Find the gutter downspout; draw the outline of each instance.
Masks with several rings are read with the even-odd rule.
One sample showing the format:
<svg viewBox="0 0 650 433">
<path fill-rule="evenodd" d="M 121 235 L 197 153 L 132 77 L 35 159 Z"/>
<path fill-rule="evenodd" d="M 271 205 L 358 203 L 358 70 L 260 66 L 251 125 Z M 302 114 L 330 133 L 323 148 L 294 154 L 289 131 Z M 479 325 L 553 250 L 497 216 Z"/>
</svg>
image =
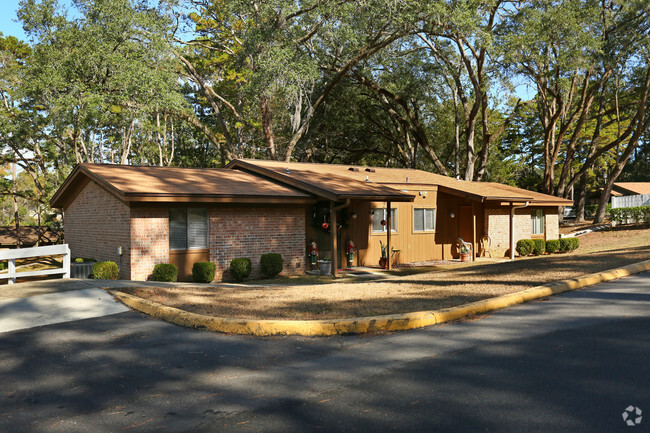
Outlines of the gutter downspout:
<svg viewBox="0 0 650 433">
<path fill-rule="evenodd" d="M 332 262 L 331 274 L 333 278 L 337 278 L 338 262 L 338 250 L 337 239 L 338 235 L 337 220 L 336 212 L 350 205 L 350 200 L 348 197 L 342 205 L 336 206 L 334 201 L 330 201 L 330 212 L 332 228 L 331 232 L 332 234 L 331 240 Z"/>
<path fill-rule="evenodd" d="M 511 206 L 510 223 L 510 259 L 514 261 L 515 255 L 515 210 L 524 208 L 529 205 L 529 201 L 526 201 L 525 205 L 521 206 Z"/>
</svg>

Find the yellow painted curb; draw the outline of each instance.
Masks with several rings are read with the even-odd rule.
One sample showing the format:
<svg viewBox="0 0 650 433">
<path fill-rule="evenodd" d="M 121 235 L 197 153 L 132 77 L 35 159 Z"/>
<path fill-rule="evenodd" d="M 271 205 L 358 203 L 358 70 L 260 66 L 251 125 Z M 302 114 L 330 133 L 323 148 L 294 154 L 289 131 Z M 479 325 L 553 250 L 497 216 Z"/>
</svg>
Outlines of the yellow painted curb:
<svg viewBox="0 0 650 433">
<path fill-rule="evenodd" d="M 530 301 L 650 270 L 650 260 L 623 267 L 572 279 L 552 283 L 501 296 L 446 309 L 399 314 L 357 318 L 321 320 L 259 320 L 222 318 L 193 313 L 160 304 L 115 290 L 113 294 L 129 307 L 154 317 L 182 326 L 235 334 L 243 334 L 260 336 L 281 335 L 326 336 L 341 334 L 356 334 L 380 331 L 398 331 L 418 328 L 460 319 L 467 316 L 485 313 Z"/>
</svg>

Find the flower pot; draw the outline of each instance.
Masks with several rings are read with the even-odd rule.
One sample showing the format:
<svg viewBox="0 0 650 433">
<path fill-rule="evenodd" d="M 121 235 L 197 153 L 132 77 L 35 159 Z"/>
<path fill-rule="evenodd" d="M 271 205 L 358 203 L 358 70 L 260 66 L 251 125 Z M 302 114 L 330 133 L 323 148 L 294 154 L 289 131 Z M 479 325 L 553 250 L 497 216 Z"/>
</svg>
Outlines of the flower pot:
<svg viewBox="0 0 650 433">
<path fill-rule="evenodd" d="M 388 259 L 385 257 L 381 257 L 379 261 L 379 264 L 381 268 L 386 269 L 388 268 Z"/>
<path fill-rule="evenodd" d="M 331 261 L 318 260 L 318 265 L 321 275 L 330 275 L 331 273 Z"/>
<path fill-rule="evenodd" d="M 472 256 L 471 253 L 461 253 L 460 256 L 460 261 L 463 262 L 468 262 L 472 260 Z"/>
</svg>

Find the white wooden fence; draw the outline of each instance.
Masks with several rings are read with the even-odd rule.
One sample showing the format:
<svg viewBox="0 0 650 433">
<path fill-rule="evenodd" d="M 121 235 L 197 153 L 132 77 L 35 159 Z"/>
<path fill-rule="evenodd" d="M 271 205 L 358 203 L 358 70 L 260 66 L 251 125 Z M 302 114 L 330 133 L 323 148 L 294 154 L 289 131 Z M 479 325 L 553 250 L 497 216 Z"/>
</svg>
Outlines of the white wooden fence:
<svg viewBox="0 0 650 433">
<path fill-rule="evenodd" d="M 615 197 L 613 195 L 611 198 L 612 209 L 630 207 L 637 207 L 650 205 L 650 194 L 646 194 L 644 195 L 635 195 Z"/>
<path fill-rule="evenodd" d="M 8 284 L 14 284 L 17 277 L 26 277 L 48 275 L 63 274 L 63 278 L 70 278 L 70 250 L 67 244 L 54 245 L 40 247 L 6 250 L 0 250 L 0 261 L 8 261 L 8 273 L 0 273 L 0 279 L 8 279 Z M 44 256 L 51 256 L 54 255 L 63 255 L 63 267 L 59 268 L 34 271 L 16 272 L 16 268 L 15 263 L 16 259 Z"/>
</svg>

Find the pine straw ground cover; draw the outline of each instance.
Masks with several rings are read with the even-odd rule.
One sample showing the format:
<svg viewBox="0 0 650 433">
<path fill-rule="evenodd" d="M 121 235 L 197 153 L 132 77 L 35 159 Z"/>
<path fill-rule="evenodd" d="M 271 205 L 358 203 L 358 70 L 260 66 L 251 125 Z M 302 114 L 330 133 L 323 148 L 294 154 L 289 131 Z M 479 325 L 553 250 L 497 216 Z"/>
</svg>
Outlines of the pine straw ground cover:
<svg viewBox="0 0 650 433">
<path fill-rule="evenodd" d="M 385 279 L 373 281 L 349 278 L 342 281 L 310 283 L 308 279 L 298 280 L 303 284 L 292 284 L 291 279 L 267 280 L 265 285 L 155 288 L 157 287 L 124 289 L 125 292 L 170 306 L 197 313 L 222 317 L 257 319 L 324 319 L 369 316 L 440 309 L 522 290 L 549 282 L 572 278 L 650 259 L 650 225 L 631 227 L 621 227 L 580 236 L 581 248 L 572 253 L 548 255 L 531 258 L 520 258 L 512 262 L 460 264 L 402 269 L 386 275 Z"/>
</svg>

